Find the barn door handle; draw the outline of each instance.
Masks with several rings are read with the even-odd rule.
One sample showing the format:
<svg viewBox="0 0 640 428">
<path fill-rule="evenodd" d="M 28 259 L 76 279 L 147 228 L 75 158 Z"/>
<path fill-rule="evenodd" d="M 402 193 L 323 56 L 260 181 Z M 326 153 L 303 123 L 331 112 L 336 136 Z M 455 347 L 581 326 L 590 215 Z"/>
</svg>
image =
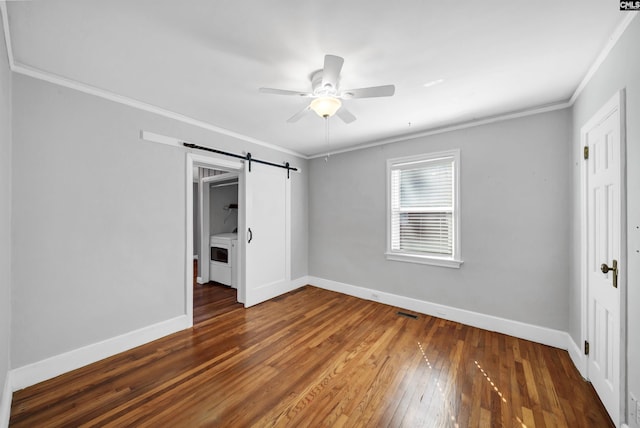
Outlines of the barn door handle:
<svg viewBox="0 0 640 428">
<path fill-rule="evenodd" d="M 249 244 L 252 240 L 252 231 L 249 227 L 248 229 L 248 242 Z"/>
<path fill-rule="evenodd" d="M 613 286 L 614 288 L 618 288 L 618 282 L 617 284 L 618 274 L 618 264 L 617 260 L 613 260 L 612 267 L 610 267 L 605 263 L 601 264 L 601 269 L 602 273 L 606 274 L 610 271 L 614 272 L 613 273 Z"/>
</svg>

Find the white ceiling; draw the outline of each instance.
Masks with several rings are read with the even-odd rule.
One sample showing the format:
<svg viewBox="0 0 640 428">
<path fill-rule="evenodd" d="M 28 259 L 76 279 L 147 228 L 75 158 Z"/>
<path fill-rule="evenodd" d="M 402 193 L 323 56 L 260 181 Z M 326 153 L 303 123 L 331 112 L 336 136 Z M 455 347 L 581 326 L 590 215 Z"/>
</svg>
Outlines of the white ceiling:
<svg viewBox="0 0 640 428">
<path fill-rule="evenodd" d="M 332 151 L 474 120 L 568 101 L 625 15 L 614 1 L 593 0 L 573 1 L 543 0 L 532 1 L 496 0 L 447 2 L 431 0 L 324 0 L 320 1 L 260 0 L 40 0 L 7 2 L 9 25 L 15 63 L 138 100 L 265 142 L 307 155 L 326 152 L 324 120 L 311 113 L 292 125 L 285 120 L 304 107 L 310 99 L 262 94 L 257 91 L 262 86 L 304 91 L 310 90 L 309 74 L 322 67 L 325 53 L 345 57 L 340 86 L 345 89 L 395 83 L 397 93 L 391 98 L 353 99 L 343 103 L 359 119 L 347 125 L 335 117 L 330 120 L 330 147 Z M 427 88 L 423 84 L 443 78 L 445 82 Z"/>
</svg>

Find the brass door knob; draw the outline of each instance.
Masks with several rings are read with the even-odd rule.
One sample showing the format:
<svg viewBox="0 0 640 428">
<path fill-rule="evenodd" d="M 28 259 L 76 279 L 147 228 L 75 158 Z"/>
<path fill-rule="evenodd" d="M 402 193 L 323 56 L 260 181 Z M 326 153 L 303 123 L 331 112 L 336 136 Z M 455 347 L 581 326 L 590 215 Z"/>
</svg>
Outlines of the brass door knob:
<svg viewBox="0 0 640 428">
<path fill-rule="evenodd" d="M 611 271 L 612 273 L 613 271 L 613 284 L 612 284 L 614 288 L 618 288 L 618 264 L 617 260 L 613 260 L 612 267 L 610 267 L 605 263 L 601 264 L 600 270 L 601 268 L 602 273 L 606 274 Z"/>
</svg>

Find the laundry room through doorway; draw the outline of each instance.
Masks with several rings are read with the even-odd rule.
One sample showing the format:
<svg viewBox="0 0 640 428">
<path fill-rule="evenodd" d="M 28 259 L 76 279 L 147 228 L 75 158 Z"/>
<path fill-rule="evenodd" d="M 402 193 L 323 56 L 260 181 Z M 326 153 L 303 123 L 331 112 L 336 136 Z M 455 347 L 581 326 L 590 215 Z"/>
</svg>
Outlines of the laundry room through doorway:
<svg viewBox="0 0 640 428">
<path fill-rule="evenodd" d="M 229 171 L 193 166 L 193 242 L 194 268 L 194 298 L 198 287 L 227 287 L 232 289 L 236 300 L 240 277 L 240 253 L 238 244 L 239 178 L 237 171 Z M 198 303 L 194 299 L 194 306 Z"/>
</svg>

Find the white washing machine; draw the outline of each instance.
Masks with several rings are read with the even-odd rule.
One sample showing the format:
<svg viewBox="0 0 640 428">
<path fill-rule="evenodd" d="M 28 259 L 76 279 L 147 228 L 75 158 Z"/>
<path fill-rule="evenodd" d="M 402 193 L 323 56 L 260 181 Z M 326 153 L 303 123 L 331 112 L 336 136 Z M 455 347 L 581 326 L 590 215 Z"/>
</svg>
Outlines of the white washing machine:
<svg viewBox="0 0 640 428">
<path fill-rule="evenodd" d="M 224 233 L 210 236 L 210 280 L 237 288 L 237 261 L 238 257 L 237 248 L 237 233 Z"/>
</svg>

